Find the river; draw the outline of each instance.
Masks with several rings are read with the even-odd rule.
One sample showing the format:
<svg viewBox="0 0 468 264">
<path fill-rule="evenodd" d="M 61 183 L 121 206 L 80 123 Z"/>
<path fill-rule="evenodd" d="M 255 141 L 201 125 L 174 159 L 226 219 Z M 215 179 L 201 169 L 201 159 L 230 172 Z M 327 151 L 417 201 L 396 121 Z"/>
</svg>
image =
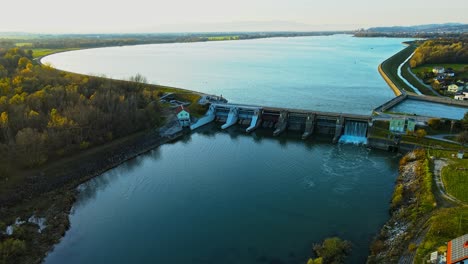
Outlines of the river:
<svg viewBox="0 0 468 264">
<path fill-rule="evenodd" d="M 388 218 L 388 208 L 397 172 L 398 156 L 360 146 L 327 143 L 331 139 L 302 141 L 299 134 L 290 133 L 279 137 L 271 137 L 271 130 L 260 130 L 247 136 L 240 127 L 233 127 L 223 132 L 217 124 L 203 128 L 177 142 L 161 146 L 149 153 L 132 160 L 80 186 L 80 193 L 70 215 L 71 229 L 45 260 L 45 264 L 66 263 L 70 264 L 87 263 L 240 263 L 244 264 L 265 263 L 305 263 L 313 245 L 330 236 L 337 236 L 351 241 L 354 247 L 349 263 L 365 263 L 370 241 Z"/>
</svg>

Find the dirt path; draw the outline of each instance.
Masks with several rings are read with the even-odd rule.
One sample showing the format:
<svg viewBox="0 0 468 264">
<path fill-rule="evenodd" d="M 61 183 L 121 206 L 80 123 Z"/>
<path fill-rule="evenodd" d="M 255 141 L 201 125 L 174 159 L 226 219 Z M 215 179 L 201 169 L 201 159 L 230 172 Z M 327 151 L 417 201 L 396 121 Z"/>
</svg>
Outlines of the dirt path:
<svg viewBox="0 0 468 264">
<path fill-rule="evenodd" d="M 436 184 L 438 190 L 438 194 L 439 194 L 441 198 L 445 199 L 445 200 L 455 204 L 464 206 L 468 206 L 468 204 L 461 201 L 446 192 L 446 190 L 442 180 L 441 173 L 442 169 L 449 163 L 444 159 L 435 159 L 434 162 L 434 180 Z"/>
</svg>

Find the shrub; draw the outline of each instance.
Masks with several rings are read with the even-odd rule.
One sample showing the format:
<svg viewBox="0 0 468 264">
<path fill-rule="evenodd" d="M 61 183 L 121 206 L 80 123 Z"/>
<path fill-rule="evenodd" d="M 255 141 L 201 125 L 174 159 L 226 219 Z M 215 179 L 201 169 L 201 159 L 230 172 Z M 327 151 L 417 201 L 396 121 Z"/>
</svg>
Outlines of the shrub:
<svg viewBox="0 0 468 264">
<path fill-rule="evenodd" d="M 413 252 L 417 249 L 417 245 L 413 243 L 410 243 L 408 246 L 408 250 L 411 252 Z"/>
<path fill-rule="evenodd" d="M 344 263 L 346 258 L 351 251 L 351 243 L 347 241 L 342 240 L 337 237 L 331 237 L 333 238 L 328 238 L 324 240 L 322 244 L 313 246 L 313 248 L 316 253 L 319 257 L 319 263 Z"/>
<path fill-rule="evenodd" d="M 433 119 L 429 119 L 428 122 L 429 127 L 430 127 L 435 130 L 438 130 L 439 129 L 441 124 L 441 120 L 437 118 L 431 118 Z"/>
<path fill-rule="evenodd" d="M 401 204 L 403 200 L 403 186 L 402 184 L 398 184 L 395 189 L 393 196 L 391 205 L 392 209 L 394 209 L 400 205 L 402 205 Z"/>
<path fill-rule="evenodd" d="M 82 141 L 80 144 L 80 149 L 87 149 L 90 145 L 91 144 L 87 141 Z"/>
<path fill-rule="evenodd" d="M 415 136 L 419 139 L 420 139 L 424 138 L 427 134 L 427 132 L 423 129 L 417 129 L 415 132 Z"/>
</svg>

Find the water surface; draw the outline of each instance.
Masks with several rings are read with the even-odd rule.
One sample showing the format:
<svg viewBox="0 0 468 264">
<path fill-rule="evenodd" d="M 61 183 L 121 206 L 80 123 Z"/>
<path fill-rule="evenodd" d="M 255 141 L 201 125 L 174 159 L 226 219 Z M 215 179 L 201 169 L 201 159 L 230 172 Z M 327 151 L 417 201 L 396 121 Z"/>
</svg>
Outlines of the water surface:
<svg viewBox="0 0 468 264">
<path fill-rule="evenodd" d="M 418 115 L 432 117 L 438 117 L 459 120 L 463 118 L 465 113 L 468 111 L 468 108 L 429 102 L 414 100 L 406 100 L 401 103 L 390 109 L 390 111 L 396 112 L 413 114 Z"/>
<path fill-rule="evenodd" d="M 236 263 L 243 264 L 266 263 L 305 263 L 305 259 L 310 253 L 312 245 L 329 236 L 339 236 L 353 243 L 353 254 L 350 263 L 364 263 L 369 249 L 369 242 L 388 218 L 388 207 L 397 171 L 397 158 L 388 153 L 350 145 L 335 145 L 313 141 L 297 140 L 301 134 L 277 138 L 265 137 L 260 130 L 252 135 L 246 135 L 237 127 L 222 132 L 217 127 L 209 126 L 175 143 L 161 146 L 150 153 L 130 161 L 80 186 L 80 194 L 70 216 L 71 227 L 62 240 L 46 259 L 45 264 L 66 263 L 169 263 L 173 264 L 204 263 Z"/>
<path fill-rule="evenodd" d="M 147 77 L 150 82 L 225 96 L 230 102 L 260 105 L 363 114 L 370 114 L 371 110 L 392 98 L 394 94 L 378 73 L 377 68 L 380 63 L 403 48 L 401 42 L 408 39 L 386 38 L 355 38 L 349 35 L 259 39 L 254 40 L 164 44 L 103 48 L 65 52 L 45 57 L 42 61 L 64 70 L 88 74 L 100 75 L 104 74 L 110 77 L 124 79 L 139 73 Z"/>
</svg>

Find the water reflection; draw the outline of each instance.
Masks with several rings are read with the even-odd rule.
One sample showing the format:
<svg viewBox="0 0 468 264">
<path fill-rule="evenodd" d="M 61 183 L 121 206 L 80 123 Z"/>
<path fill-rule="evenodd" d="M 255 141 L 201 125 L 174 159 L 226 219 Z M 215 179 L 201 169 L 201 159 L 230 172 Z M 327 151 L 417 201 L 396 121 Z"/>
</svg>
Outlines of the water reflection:
<svg viewBox="0 0 468 264">
<path fill-rule="evenodd" d="M 261 129 L 247 135 L 241 126 L 222 131 L 219 124 L 212 124 L 170 144 L 165 145 L 105 173 L 79 187 L 80 193 L 71 218 L 71 229 L 56 250 L 47 257 L 46 264 L 65 263 L 73 264 L 94 262 L 105 263 L 220 263 L 256 264 L 260 261 L 276 263 L 299 263 L 309 255 L 311 245 L 328 236 L 339 235 L 355 244 L 352 259 L 352 263 L 362 263 L 367 253 L 371 237 L 388 217 L 387 207 L 396 173 L 396 160 L 389 154 L 368 149 L 362 146 L 334 145 L 313 137 L 305 141 L 300 139 L 300 133 L 286 133 L 278 137 L 272 137 L 273 129 Z"/>
</svg>

